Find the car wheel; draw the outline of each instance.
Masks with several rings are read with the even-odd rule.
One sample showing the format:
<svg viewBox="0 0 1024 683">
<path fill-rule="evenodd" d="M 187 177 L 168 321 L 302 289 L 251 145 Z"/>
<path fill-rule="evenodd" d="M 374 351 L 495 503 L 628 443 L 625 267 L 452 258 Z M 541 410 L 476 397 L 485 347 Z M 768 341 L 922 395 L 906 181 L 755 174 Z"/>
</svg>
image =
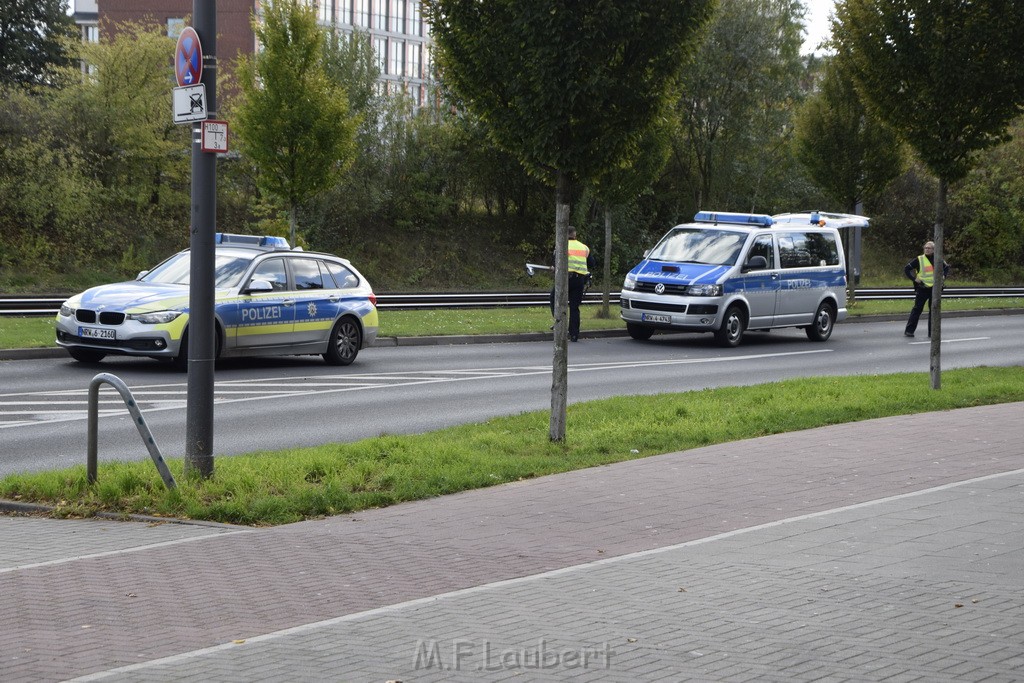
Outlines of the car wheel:
<svg viewBox="0 0 1024 683">
<path fill-rule="evenodd" d="M 627 331 L 630 337 L 636 340 L 648 340 L 653 335 L 654 329 L 650 327 L 629 323 L 627 323 Z"/>
<path fill-rule="evenodd" d="M 323 355 L 324 360 L 331 365 L 349 365 L 355 360 L 361 346 L 362 338 L 361 330 L 358 323 L 352 317 L 343 317 L 334 325 L 329 338 L 327 351 Z"/>
<path fill-rule="evenodd" d="M 808 338 L 812 341 L 824 342 L 829 339 L 833 331 L 836 314 L 834 308 L 830 302 L 823 302 L 818 308 L 815 314 L 813 323 L 805 329 Z"/>
<path fill-rule="evenodd" d="M 716 340 L 721 346 L 728 347 L 735 347 L 739 345 L 742 339 L 746 326 L 746 321 L 744 313 L 740 306 L 734 305 L 727 309 L 720 328 L 714 333 Z"/>
<path fill-rule="evenodd" d="M 103 352 L 93 350 L 74 347 L 69 347 L 68 351 L 71 357 L 78 362 L 87 363 L 97 363 L 103 360 L 107 354 Z"/>
<path fill-rule="evenodd" d="M 189 351 L 188 347 L 189 331 L 187 327 L 182 336 L 178 355 L 171 360 L 174 369 L 181 372 L 186 372 L 188 369 L 188 355 Z M 215 361 L 219 358 L 222 347 L 222 333 L 219 324 L 215 328 Z"/>
</svg>

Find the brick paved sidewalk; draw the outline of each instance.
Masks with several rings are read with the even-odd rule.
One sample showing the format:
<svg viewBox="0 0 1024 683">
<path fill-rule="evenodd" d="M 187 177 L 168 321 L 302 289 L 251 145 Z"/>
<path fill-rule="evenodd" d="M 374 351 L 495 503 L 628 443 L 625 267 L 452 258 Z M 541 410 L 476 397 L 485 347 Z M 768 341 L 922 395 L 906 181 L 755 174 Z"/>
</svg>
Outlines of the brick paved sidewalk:
<svg viewBox="0 0 1024 683">
<path fill-rule="evenodd" d="M 20 518 L 0 520 L 0 616 L 0 680 L 59 680 L 141 664 L 144 668 L 113 673 L 118 680 L 469 680 L 482 674 L 413 666 L 418 641 L 449 665 L 457 644 L 466 667 L 479 665 L 486 646 L 520 661 L 543 643 L 557 651 L 597 657 L 589 648 L 612 647 L 611 666 L 530 670 L 509 666 L 485 672 L 487 680 L 592 678 L 602 680 L 721 680 L 825 678 L 959 680 L 1024 678 L 1021 600 L 1024 484 L 1019 473 L 780 525 L 779 521 L 1024 469 L 1024 403 L 855 423 L 704 448 L 340 517 L 262 530 Z M 988 568 L 965 575 L 964 566 L 980 560 Z M 968 600 L 964 608 L 948 608 L 949 600 Z"/>
</svg>

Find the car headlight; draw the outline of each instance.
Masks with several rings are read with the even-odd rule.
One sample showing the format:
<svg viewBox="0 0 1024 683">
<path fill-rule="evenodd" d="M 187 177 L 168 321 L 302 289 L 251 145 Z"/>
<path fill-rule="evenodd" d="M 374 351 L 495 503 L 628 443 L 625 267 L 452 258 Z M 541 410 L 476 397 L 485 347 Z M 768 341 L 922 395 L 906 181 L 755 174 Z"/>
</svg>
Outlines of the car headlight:
<svg viewBox="0 0 1024 683">
<path fill-rule="evenodd" d="M 130 320 L 132 320 L 146 324 L 162 324 L 171 322 L 181 315 L 180 311 L 167 310 L 154 312 L 135 314 L 128 314 L 126 317 Z"/>
<path fill-rule="evenodd" d="M 64 317 L 71 317 L 75 315 L 76 309 L 66 302 L 61 305 L 59 310 L 59 314 Z"/>
<path fill-rule="evenodd" d="M 722 285 L 718 284 L 704 284 L 700 285 L 689 285 L 686 292 L 691 296 L 695 296 L 714 297 L 721 296 L 722 292 Z"/>
<path fill-rule="evenodd" d="M 636 279 L 634 275 L 628 274 L 625 278 L 623 285 L 623 289 L 628 290 L 635 290 L 636 286 Z"/>
</svg>

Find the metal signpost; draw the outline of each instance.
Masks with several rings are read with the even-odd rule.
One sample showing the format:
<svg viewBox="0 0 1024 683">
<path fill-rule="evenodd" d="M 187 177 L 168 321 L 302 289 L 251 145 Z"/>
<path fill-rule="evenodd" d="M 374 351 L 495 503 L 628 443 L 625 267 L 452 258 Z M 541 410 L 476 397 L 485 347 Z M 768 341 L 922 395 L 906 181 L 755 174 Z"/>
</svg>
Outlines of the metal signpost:
<svg viewBox="0 0 1024 683">
<path fill-rule="evenodd" d="M 227 123 L 208 121 L 216 112 L 216 0 L 193 0 L 194 27 L 185 27 L 179 36 L 174 55 L 174 68 L 178 87 L 174 89 L 173 114 L 175 123 L 192 123 L 192 204 L 190 234 L 190 289 L 188 330 L 184 339 L 188 356 L 188 373 L 185 458 L 186 469 L 208 478 L 213 474 L 213 412 L 215 351 L 214 284 L 216 201 L 216 152 L 227 145 Z M 212 131 L 209 152 L 203 140 Z M 223 124 L 223 128 L 204 128 L 207 123 Z M 208 52 L 204 54 L 200 38 L 205 41 Z"/>
</svg>

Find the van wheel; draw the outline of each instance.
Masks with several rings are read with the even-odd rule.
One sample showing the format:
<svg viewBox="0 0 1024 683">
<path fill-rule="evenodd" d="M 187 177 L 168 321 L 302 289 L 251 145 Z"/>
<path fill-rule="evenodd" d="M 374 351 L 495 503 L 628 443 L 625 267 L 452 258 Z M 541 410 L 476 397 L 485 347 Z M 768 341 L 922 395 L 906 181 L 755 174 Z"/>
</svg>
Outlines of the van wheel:
<svg viewBox="0 0 1024 683">
<path fill-rule="evenodd" d="M 337 322 L 331 332 L 328 344 L 327 350 L 323 355 L 324 360 L 329 364 L 342 366 L 349 365 L 355 360 L 361 346 L 362 338 L 360 327 L 354 319 L 346 316 Z"/>
<path fill-rule="evenodd" d="M 71 357 L 78 362 L 87 363 L 97 363 L 103 360 L 103 359 L 107 354 L 103 352 L 75 347 L 69 347 L 68 351 Z"/>
<path fill-rule="evenodd" d="M 630 337 L 636 340 L 640 340 L 642 341 L 650 339 L 654 332 L 653 328 L 648 327 L 631 323 L 626 323 L 627 331 Z"/>
<path fill-rule="evenodd" d="M 740 306 L 734 305 L 727 308 L 721 327 L 714 334 L 719 345 L 725 347 L 735 347 L 739 345 L 742 339 L 746 326 L 746 320 L 743 310 Z"/>
<path fill-rule="evenodd" d="M 805 329 L 808 338 L 812 341 L 824 342 L 829 339 L 833 331 L 836 314 L 835 309 L 830 302 L 823 302 L 818 308 L 815 314 L 813 323 Z"/>
</svg>

